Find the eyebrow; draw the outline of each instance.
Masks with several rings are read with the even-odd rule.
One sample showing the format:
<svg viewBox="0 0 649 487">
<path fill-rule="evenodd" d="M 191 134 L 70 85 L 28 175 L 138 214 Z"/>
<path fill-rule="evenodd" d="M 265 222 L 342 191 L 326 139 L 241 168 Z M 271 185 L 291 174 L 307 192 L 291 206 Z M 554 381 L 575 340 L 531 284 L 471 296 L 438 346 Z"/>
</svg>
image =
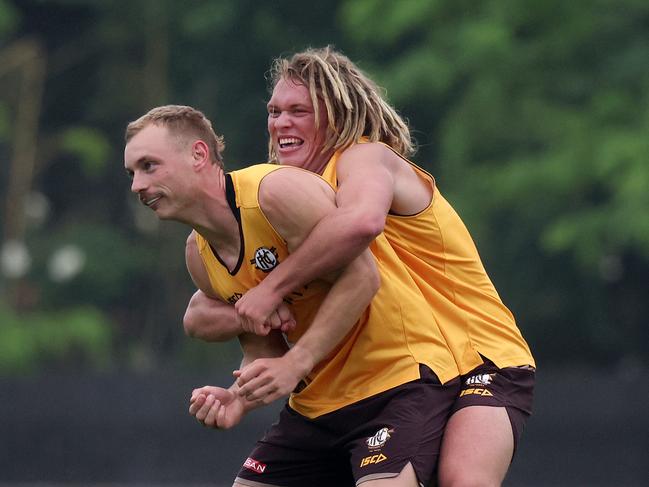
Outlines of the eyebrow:
<svg viewBox="0 0 649 487">
<path fill-rule="evenodd" d="M 125 167 L 126 172 L 131 172 L 134 170 L 131 168 L 136 168 L 140 166 L 146 162 L 152 161 L 156 158 L 146 155 L 139 157 L 134 163 L 133 163 L 131 167 Z"/>
<path fill-rule="evenodd" d="M 295 103 L 288 106 L 288 109 L 303 108 L 308 108 L 309 105 L 306 103 Z M 269 102 L 268 104 L 267 102 L 267 108 L 277 108 L 278 105 Z"/>
</svg>

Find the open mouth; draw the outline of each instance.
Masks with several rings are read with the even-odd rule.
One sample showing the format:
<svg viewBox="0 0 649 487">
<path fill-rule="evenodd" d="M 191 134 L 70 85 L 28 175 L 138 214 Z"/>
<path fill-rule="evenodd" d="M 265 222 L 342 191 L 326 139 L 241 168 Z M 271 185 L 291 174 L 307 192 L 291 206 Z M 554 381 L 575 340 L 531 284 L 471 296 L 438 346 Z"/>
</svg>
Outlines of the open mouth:
<svg viewBox="0 0 649 487">
<path fill-rule="evenodd" d="M 283 137 L 278 139 L 278 144 L 280 149 L 290 148 L 294 147 L 298 147 L 302 145 L 303 144 L 303 140 L 295 137 Z"/>
</svg>

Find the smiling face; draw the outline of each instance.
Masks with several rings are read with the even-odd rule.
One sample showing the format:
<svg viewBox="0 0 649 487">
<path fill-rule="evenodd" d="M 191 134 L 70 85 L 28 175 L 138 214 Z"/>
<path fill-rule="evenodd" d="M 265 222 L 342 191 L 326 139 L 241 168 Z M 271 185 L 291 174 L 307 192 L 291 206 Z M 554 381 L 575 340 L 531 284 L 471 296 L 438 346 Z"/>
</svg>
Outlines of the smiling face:
<svg viewBox="0 0 649 487">
<path fill-rule="evenodd" d="M 132 180 L 131 190 L 138 195 L 142 203 L 156 212 L 157 216 L 162 219 L 181 219 L 182 211 L 191 203 L 193 172 L 191 168 L 192 160 L 190 148 L 177 137 L 172 136 L 166 127 L 150 123 L 130 139 L 125 148 L 124 158 L 126 171 Z"/>
<path fill-rule="evenodd" d="M 331 153 L 321 154 L 326 136 L 327 123 L 326 110 L 322 103 L 319 107 L 319 122 L 317 127 L 314 107 L 306 86 L 296 83 L 289 79 L 281 78 L 276 85 L 267 106 L 268 110 L 268 130 L 270 139 L 280 164 L 300 167 L 314 172 L 321 173 L 332 154 Z"/>
</svg>

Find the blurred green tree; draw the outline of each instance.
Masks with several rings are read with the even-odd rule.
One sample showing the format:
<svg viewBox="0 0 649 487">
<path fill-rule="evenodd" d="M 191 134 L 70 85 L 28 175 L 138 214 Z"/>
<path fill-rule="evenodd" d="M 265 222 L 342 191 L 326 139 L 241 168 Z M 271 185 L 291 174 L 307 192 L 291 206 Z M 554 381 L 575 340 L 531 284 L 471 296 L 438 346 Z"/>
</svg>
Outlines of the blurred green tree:
<svg viewBox="0 0 649 487">
<path fill-rule="evenodd" d="M 422 141 L 418 159 L 436 175 L 440 185 L 464 216 L 506 301 L 513 307 L 539 355 L 559 359 L 618 360 L 622 355 L 647 356 L 640 345 L 649 337 L 643 318 L 649 310 L 645 301 L 628 299 L 649 291 L 637 275 L 648 270 L 649 244 L 649 219 L 642 217 L 649 205 L 649 140 L 646 136 L 649 117 L 649 45 L 646 41 L 649 22 L 649 5 L 642 1 L 546 2 L 482 1 L 392 2 L 374 0 L 362 2 L 346 1 L 341 10 L 342 19 L 372 72 L 377 73 L 394 102 L 406 112 Z"/>
<path fill-rule="evenodd" d="M 9 249 L 22 258 L 21 276 L 0 276 L 3 306 L 15 350 L 39 350 L 32 328 L 58 344 L 60 316 L 87 316 L 97 331 L 86 341 L 89 352 L 104 358 L 104 349 L 91 344 L 105 340 L 116 363 L 139 368 L 153 367 L 169 360 L 203 365 L 225 360 L 229 368 L 237 354 L 235 343 L 219 348 L 192 344 L 182 335 L 182 312 L 193 290 L 183 262 L 185 227 L 159 222 L 135 201 L 122 169 L 124 125 L 153 106 L 166 103 L 191 104 L 203 110 L 227 140 L 226 166 L 235 169 L 266 159 L 265 74 L 274 56 L 333 43 L 387 89 L 388 98 L 410 121 L 420 148 L 414 160 L 434 174 L 441 189 L 459 210 L 473 234 L 492 277 L 541 360 L 614 362 L 624 356 L 649 358 L 643 345 L 649 337 L 645 323 L 649 248 L 647 134 L 649 122 L 648 5 L 640 0 L 576 2 L 540 2 L 445 0 L 327 0 L 309 5 L 293 0 L 260 3 L 252 0 L 190 1 L 0 0 L 0 58 L 13 46 L 37 45 L 44 68 L 42 100 L 36 86 L 28 104 L 18 95 L 26 89 L 9 63 L 0 63 L 0 160 L 10 161 L 33 154 L 33 171 L 24 171 L 19 191 L 7 164 L 0 165 L 0 192 L 3 196 L 2 243 L 7 244 L 9 221 L 19 221 L 23 240 Z M 37 131 L 18 129 L 21 110 L 33 107 Z M 66 336 L 72 347 L 82 346 L 71 330 Z M 78 355 L 60 351 L 62 364 Z"/>
</svg>

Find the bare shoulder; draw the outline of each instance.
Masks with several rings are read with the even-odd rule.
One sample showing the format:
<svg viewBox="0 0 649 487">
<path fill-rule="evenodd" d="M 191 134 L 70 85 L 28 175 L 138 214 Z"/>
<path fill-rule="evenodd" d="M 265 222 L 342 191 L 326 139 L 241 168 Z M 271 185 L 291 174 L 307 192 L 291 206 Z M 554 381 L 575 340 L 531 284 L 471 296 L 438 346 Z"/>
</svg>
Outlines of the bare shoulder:
<svg viewBox="0 0 649 487">
<path fill-rule="evenodd" d="M 192 247 L 196 248 L 197 246 L 196 240 L 195 233 L 193 230 L 188 236 L 186 240 L 186 248 Z"/>
<path fill-rule="evenodd" d="M 395 155 L 393 151 L 383 144 L 376 142 L 370 142 L 366 143 L 357 143 L 352 145 L 343 151 L 341 155 L 341 160 L 359 157 L 372 157 L 387 158 L 392 155 Z"/>
<path fill-rule="evenodd" d="M 303 240 L 317 222 L 335 207 L 335 193 L 329 184 L 320 177 L 305 170 L 287 167 L 270 173 L 263 179 L 259 189 L 259 202 L 261 209 L 273 227 L 287 242 L 291 251 Z"/>
<path fill-rule="evenodd" d="M 191 231 L 186 240 L 185 253 L 186 259 L 188 260 L 193 257 L 198 256 L 199 252 L 198 251 L 198 245 L 196 240 L 195 231 Z"/>
<path fill-rule="evenodd" d="M 196 239 L 195 232 L 192 231 L 187 238 L 186 242 L 185 253 L 186 263 L 190 274 L 195 270 L 200 267 L 202 268 L 202 263 L 200 260 L 200 256 Z"/>
<path fill-rule="evenodd" d="M 211 286 L 207 272 L 199 253 L 195 232 L 192 231 L 186 241 L 185 256 L 187 269 L 196 287 L 209 297 L 216 298 L 216 296 Z"/>
<path fill-rule="evenodd" d="M 346 149 L 341 153 L 337 167 L 339 173 L 347 171 L 362 164 L 377 167 L 384 167 L 392 172 L 407 164 L 404 160 L 388 147 L 383 144 L 375 142 L 368 142 L 370 143 L 355 144 Z"/>
<path fill-rule="evenodd" d="M 307 199 L 324 197 L 327 199 L 332 199 L 334 195 L 334 191 L 329 184 L 317 175 L 302 169 L 291 167 L 285 167 L 270 173 L 264 177 L 259 186 L 259 202 L 264 210 L 268 210 L 278 206 L 294 205 Z"/>
</svg>

